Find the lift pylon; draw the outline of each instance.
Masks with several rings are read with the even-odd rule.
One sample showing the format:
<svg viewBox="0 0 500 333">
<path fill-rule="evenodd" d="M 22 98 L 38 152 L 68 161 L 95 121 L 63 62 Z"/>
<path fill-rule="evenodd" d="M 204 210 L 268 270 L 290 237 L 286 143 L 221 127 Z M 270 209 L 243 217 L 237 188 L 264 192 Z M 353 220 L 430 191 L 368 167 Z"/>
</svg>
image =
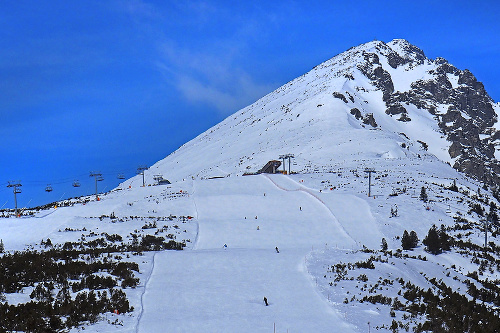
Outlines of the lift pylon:
<svg viewBox="0 0 500 333">
<path fill-rule="evenodd" d="M 22 186 L 20 181 L 9 181 L 9 185 L 8 183 L 7 187 L 12 187 L 13 189 L 14 196 L 15 200 L 15 216 L 18 217 L 17 198 L 17 194 L 21 193 L 21 189 L 20 188 L 18 188 Z"/>
</svg>

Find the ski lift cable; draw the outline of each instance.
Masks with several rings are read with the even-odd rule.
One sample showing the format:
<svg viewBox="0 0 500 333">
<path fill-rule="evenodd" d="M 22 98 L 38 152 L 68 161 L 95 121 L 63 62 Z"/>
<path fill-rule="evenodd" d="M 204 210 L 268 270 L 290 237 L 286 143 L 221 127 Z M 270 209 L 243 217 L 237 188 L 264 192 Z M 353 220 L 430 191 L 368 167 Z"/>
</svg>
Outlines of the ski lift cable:
<svg viewBox="0 0 500 333">
<path fill-rule="evenodd" d="M 47 192 L 51 192 L 54 190 L 53 185 L 60 185 L 69 184 L 74 187 L 78 188 L 82 187 L 83 181 L 82 183 L 77 179 L 83 178 L 87 178 L 88 173 L 83 174 L 73 175 L 72 177 L 56 179 L 46 180 L 23 180 L 23 185 L 30 187 L 36 187 L 45 189 Z M 136 168 L 120 168 L 114 171 L 108 171 L 100 174 L 103 176 L 110 176 L 109 180 L 110 179 L 117 179 L 121 181 L 126 179 L 131 176 L 126 175 L 135 174 L 136 172 Z M 11 191 L 11 189 L 7 187 L 10 183 L 8 182 L 2 182 L 0 185 L 0 192 L 2 193 Z M 47 184 L 50 184 L 50 191 L 47 187 Z M 102 177 L 98 181 L 104 180 L 104 178 Z"/>
<path fill-rule="evenodd" d="M 136 169 L 135 167 L 131 168 L 132 167 L 117 167 L 119 168 L 114 168 L 105 172 L 102 173 L 102 175 L 109 175 L 126 174 L 130 174 L 135 173 Z M 82 178 L 88 176 L 88 173 L 83 173 L 85 174 L 74 175 L 70 177 L 66 178 L 62 178 L 56 179 L 50 182 L 54 184 L 59 183 L 70 182 L 76 178 Z M 43 183 L 47 183 L 50 181 L 46 180 L 23 180 L 23 183 L 30 184 Z M 4 186 L 8 185 L 8 182 L 2 182 L 4 183 L 0 183 L 0 186 Z"/>
<path fill-rule="evenodd" d="M 86 178 L 88 175 L 88 173 L 84 174 L 81 174 L 66 178 L 62 178 L 53 180 L 25 180 L 24 179 L 23 184 L 28 185 L 43 185 L 48 183 L 58 185 L 68 183 L 72 183 L 75 179 L 82 178 Z M 122 169 L 118 171 L 111 171 L 103 173 L 100 173 L 104 176 L 107 176 L 121 174 L 125 175 L 126 173 Z M 1 187 L 5 187 L 10 183 L 6 182 L 5 182 L 0 184 Z M 126 172 L 128 173 L 132 173 L 132 171 L 128 170 L 131 172 Z"/>
<path fill-rule="evenodd" d="M 53 181 L 45 180 L 33 180 L 23 181 L 23 184 L 32 185 L 41 185 L 49 183 L 52 184 L 61 184 L 68 183 L 72 182 L 75 178 L 83 177 L 83 175 L 79 175 L 79 176 L 72 177 L 70 178 L 58 179 Z"/>
</svg>

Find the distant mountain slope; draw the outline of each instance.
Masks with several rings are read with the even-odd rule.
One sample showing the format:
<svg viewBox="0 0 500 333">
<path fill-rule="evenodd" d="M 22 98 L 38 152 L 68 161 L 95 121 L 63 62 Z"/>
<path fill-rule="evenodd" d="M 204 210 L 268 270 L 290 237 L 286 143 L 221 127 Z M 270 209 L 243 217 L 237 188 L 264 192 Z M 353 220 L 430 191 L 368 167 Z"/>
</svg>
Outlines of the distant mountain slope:
<svg viewBox="0 0 500 333">
<path fill-rule="evenodd" d="M 153 165 L 146 175 L 150 184 L 154 174 L 163 174 L 165 178 L 176 181 L 187 177 L 208 177 L 232 175 L 258 171 L 268 160 L 277 159 L 280 154 L 294 153 L 294 171 L 312 169 L 345 160 L 361 154 L 377 158 L 416 158 L 424 152 L 430 153 L 459 170 L 490 185 L 497 185 L 500 181 L 497 175 L 499 168 L 497 144 L 500 137 L 498 121 L 499 103 L 495 104 L 482 85 L 468 70 L 459 70 L 442 58 L 428 59 L 420 49 L 400 38 L 388 43 L 373 41 L 350 49 L 315 67 L 309 72 L 282 86 L 251 105 L 239 111 L 184 145 L 164 159 Z"/>
</svg>

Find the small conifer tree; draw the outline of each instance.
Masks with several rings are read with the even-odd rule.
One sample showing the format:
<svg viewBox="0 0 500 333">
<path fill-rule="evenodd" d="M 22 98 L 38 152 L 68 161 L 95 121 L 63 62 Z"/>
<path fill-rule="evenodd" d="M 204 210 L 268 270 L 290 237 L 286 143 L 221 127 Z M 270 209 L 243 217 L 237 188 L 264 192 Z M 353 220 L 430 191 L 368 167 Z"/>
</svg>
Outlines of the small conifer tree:
<svg viewBox="0 0 500 333">
<path fill-rule="evenodd" d="M 411 247 L 414 248 L 418 246 L 419 241 L 417 233 L 413 230 L 412 230 L 409 235 L 410 237 Z"/>
<path fill-rule="evenodd" d="M 402 248 L 405 250 L 410 250 L 412 249 L 410 236 L 406 229 L 404 232 L 401 240 Z"/>
<path fill-rule="evenodd" d="M 445 226 L 441 224 L 441 228 L 439 233 L 439 237 L 441 250 L 445 251 L 449 251 L 451 247 L 450 237 L 446 232 Z"/>
<path fill-rule="evenodd" d="M 382 238 L 381 245 L 382 252 L 383 251 L 387 251 L 388 247 L 388 246 L 387 242 L 385 238 Z"/>
<path fill-rule="evenodd" d="M 4 246 L 3 241 L 4 240 L 0 239 L 0 253 L 3 253 L 4 251 Z"/>
<path fill-rule="evenodd" d="M 438 233 L 438 231 L 435 225 L 433 225 L 429 230 L 427 236 L 424 238 L 423 243 L 426 247 L 425 250 L 435 255 L 440 253 L 441 251 L 440 237 Z"/>
<path fill-rule="evenodd" d="M 498 216 L 497 211 L 496 213 L 497 208 L 494 202 L 492 201 L 491 200 L 490 206 L 490 210 L 487 216 L 489 222 L 490 222 L 495 225 L 498 224 L 499 219 Z"/>
<path fill-rule="evenodd" d="M 428 196 L 426 192 L 426 190 L 424 186 L 422 186 L 420 194 L 420 200 L 426 202 L 428 201 Z"/>
</svg>

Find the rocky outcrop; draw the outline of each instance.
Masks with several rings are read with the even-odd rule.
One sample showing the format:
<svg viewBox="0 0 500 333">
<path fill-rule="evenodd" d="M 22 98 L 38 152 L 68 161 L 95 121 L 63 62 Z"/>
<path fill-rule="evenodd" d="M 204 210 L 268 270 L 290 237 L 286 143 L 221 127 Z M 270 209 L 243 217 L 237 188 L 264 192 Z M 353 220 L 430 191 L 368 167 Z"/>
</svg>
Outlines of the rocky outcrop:
<svg viewBox="0 0 500 333">
<path fill-rule="evenodd" d="M 356 108 L 352 108 L 350 111 L 350 112 L 357 120 L 361 120 L 363 123 L 364 124 L 369 125 L 373 127 L 377 127 L 378 126 L 372 113 L 370 113 L 365 116 L 363 116 L 360 110 Z"/>
<path fill-rule="evenodd" d="M 428 112 L 434 116 L 443 134 L 451 144 L 448 152 L 451 158 L 455 160 L 453 167 L 490 185 L 500 187 L 500 164 L 495 158 L 495 148 L 494 141 L 500 138 L 500 133 L 491 128 L 498 120 L 493 105 L 493 101 L 486 91 L 483 84 L 468 70 L 459 70 L 442 57 L 431 60 L 426 57 L 422 50 L 404 40 L 395 40 L 387 44 L 380 42 L 375 46 L 376 52 L 363 51 L 364 62 L 356 66 L 372 82 L 373 86 L 383 91 L 383 99 L 387 107 L 385 113 L 400 121 L 407 122 L 411 121 L 405 105 L 413 105 L 424 112 Z M 395 91 L 393 79 L 388 70 L 404 66 L 405 70 L 409 70 L 423 64 L 434 65 L 432 70 L 426 72 L 430 78 L 413 82 L 407 91 Z M 383 68 L 385 62 L 391 67 Z M 381 60 L 385 57 L 386 62 Z"/>
</svg>

